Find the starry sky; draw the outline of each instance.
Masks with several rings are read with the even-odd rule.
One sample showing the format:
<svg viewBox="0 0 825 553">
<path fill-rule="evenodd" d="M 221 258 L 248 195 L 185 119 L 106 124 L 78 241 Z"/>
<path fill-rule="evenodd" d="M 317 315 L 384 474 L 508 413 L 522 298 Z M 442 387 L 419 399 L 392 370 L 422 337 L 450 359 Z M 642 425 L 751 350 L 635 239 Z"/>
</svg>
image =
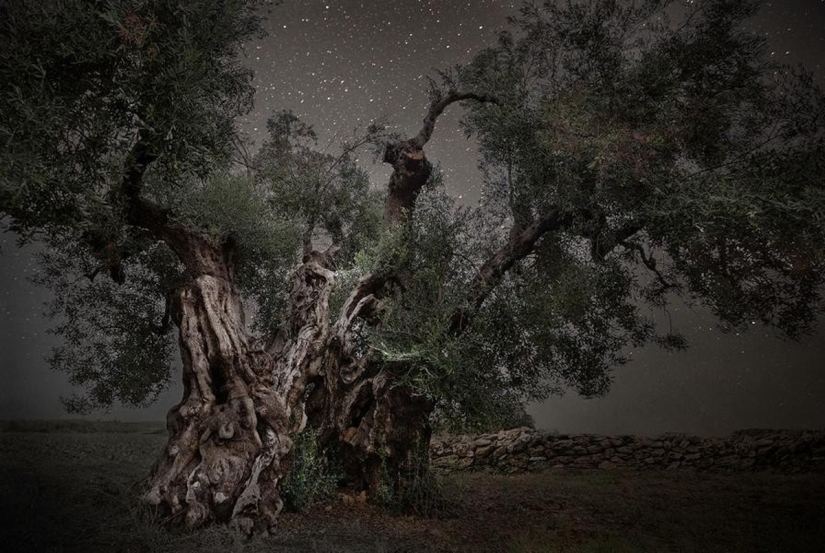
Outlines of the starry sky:
<svg viewBox="0 0 825 553">
<path fill-rule="evenodd" d="M 492 42 L 521 2 L 490 0 L 426 0 L 395 2 L 359 0 L 286 0 L 266 13 L 267 37 L 245 45 L 248 65 L 255 71 L 256 100 L 254 110 L 241 121 L 241 131 L 257 145 L 264 139 L 266 117 L 281 109 L 290 109 L 317 129 L 321 144 L 333 144 L 375 119 L 383 119 L 391 129 L 409 135 L 418 130 L 427 105 L 427 76 L 436 76 L 436 70 L 469 61 L 475 52 Z M 632 352 L 632 363 L 616 371 L 614 385 L 606 397 L 586 400 L 571 394 L 529 407 L 539 427 L 566 432 L 657 434 L 668 430 L 720 436 L 736 429 L 758 427 L 808 428 L 825 427 L 825 318 L 821 321 L 816 334 L 796 343 L 782 340 L 771 330 L 755 324 L 744 333 L 721 334 L 709 312 L 676 303 L 672 310 L 674 324 L 690 338 L 691 349 L 674 355 L 651 347 Z M 48 293 L 26 282 L 26 276 L 37 269 L 32 257 L 38 246 L 15 249 L 12 235 L 3 235 L 0 259 L 0 370 L 5 384 L 0 388 L 0 418 L 55 418 L 65 416 L 57 398 L 72 391 L 63 374 L 50 371 L 43 360 L 56 339 L 44 333 L 48 323 L 40 314 Z M 821 87 L 825 82 L 825 0 L 788 0 L 764 3 L 763 11 L 750 25 L 767 37 L 773 57 L 811 69 Z M 477 201 L 480 188 L 475 145 L 458 130 L 460 111 L 455 105 L 439 119 L 434 136 L 426 147 L 429 159 L 441 163 L 448 190 L 466 204 Z M 115 409 L 107 416 L 124 420 L 158 420 L 181 395 L 177 373 L 170 389 L 148 410 Z M 373 164 L 370 169 L 376 187 L 386 183 L 388 168 Z"/>
</svg>

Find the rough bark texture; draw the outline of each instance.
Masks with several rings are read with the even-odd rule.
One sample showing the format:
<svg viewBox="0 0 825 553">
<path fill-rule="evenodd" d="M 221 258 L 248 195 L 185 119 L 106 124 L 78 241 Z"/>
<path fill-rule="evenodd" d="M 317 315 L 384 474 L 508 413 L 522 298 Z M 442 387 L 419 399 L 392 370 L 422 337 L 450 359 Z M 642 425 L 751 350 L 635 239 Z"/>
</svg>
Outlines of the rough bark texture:
<svg viewBox="0 0 825 553">
<path fill-rule="evenodd" d="M 266 346 L 258 346 L 247 334 L 240 299 L 235 285 L 234 244 L 230 239 L 216 245 L 204 234 L 171 225 L 165 211 L 140 198 L 140 177 L 154 157 L 139 143 L 129 161 L 124 182 L 128 198 L 130 219 L 166 242 L 185 266 L 191 280 L 177 291 L 172 302 L 172 316 L 179 329 L 184 385 L 183 399 L 168 414 L 169 443 L 155 468 L 145 500 L 190 528 L 213 522 L 231 522 L 246 532 L 272 526 L 283 506 L 278 486 L 288 471 L 293 437 L 308 425 L 317 430 L 321 447 L 342 462 L 348 483 L 371 494 L 386 486 L 398 492 L 413 478 L 427 470 L 432 403 L 399 383 L 396 370 L 383 366 L 363 340 L 363 329 L 380 323 L 383 297 L 392 286 L 402 286 L 403 273 L 366 274 L 355 286 L 335 319 L 330 312 L 329 298 L 337 282 L 331 261 L 335 249 L 322 253 L 305 248 L 304 261 L 295 269 L 286 318 Z M 473 94 L 452 92 L 432 104 L 421 131 L 415 137 L 386 146 L 385 161 L 393 166 L 385 207 L 385 218 L 389 225 L 404 225 L 412 219 L 416 198 L 432 172 L 423 150 L 432 133 L 436 119 L 450 103 L 469 99 L 486 100 Z M 497 261 L 504 271 L 507 261 Z"/>
<path fill-rule="evenodd" d="M 257 347 L 246 334 L 240 300 L 231 280 L 203 273 L 177 291 L 173 304 L 173 317 L 179 329 L 184 381 L 183 400 L 170 410 L 167 421 L 170 440 L 155 470 L 146 500 L 192 528 L 211 522 L 232 522 L 248 533 L 257 525 L 270 528 L 284 505 L 277 486 L 287 473 L 293 433 L 303 431 L 308 421 L 319 429 L 323 447 L 339 455 L 351 485 L 373 492 L 381 485 L 400 486 L 416 469 L 429 442 L 428 416 L 432 405 L 403 387 L 394 387 L 391 372 L 377 373 L 367 351 L 359 351 L 357 330 L 378 308 L 377 292 L 385 281 L 371 275 L 361 280 L 334 323 L 330 321 L 329 296 L 335 284 L 334 273 L 326 267 L 326 258 L 317 252 L 295 270 L 289 310 L 285 322 L 266 348 Z M 231 268 L 215 268 L 206 272 L 231 275 Z M 202 251 L 195 259 L 209 257 Z"/>
<path fill-rule="evenodd" d="M 409 220 L 416 198 L 429 178 L 432 168 L 423 151 L 413 140 L 388 146 L 385 151 L 384 161 L 393 166 L 393 172 L 389 184 L 389 193 L 386 200 L 384 218 L 390 224 L 405 222 Z"/>
<path fill-rule="evenodd" d="M 283 506 L 277 485 L 285 473 L 291 442 L 288 431 L 289 415 L 282 398 L 273 392 L 274 382 L 270 359 L 264 350 L 254 346 L 246 334 L 239 298 L 232 281 L 203 273 L 178 290 L 173 302 L 173 316 L 179 331 L 183 370 L 184 391 L 182 400 L 170 410 L 167 419 L 169 442 L 156 468 L 146 499 L 150 504 L 163 506 L 171 517 L 182 517 L 187 527 L 196 527 L 210 521 L 224 522 L 233 520 L 245 530 L 250 530 L 254 520 L 260 519 L 270 526 Z"/>
</svg>

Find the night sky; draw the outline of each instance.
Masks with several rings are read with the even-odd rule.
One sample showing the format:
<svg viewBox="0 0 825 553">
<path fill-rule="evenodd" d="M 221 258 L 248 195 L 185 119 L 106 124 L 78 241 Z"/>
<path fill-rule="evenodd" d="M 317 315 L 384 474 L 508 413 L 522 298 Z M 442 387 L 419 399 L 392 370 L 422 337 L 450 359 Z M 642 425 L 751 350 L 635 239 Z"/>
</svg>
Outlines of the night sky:
<svg viewBox="0 0 825 553">
<path fill-rule="evenodd" d="M 245 46 L 249 64 L 256 72 L 257 97 L 254 111 L 241 122 L 244 133 L 258 144 L 263 140 L 265 118 L 280 109 L 290 109 L 316 128 L 322 144 L 347 138 L 356 127 L 382 117 L 393 129 L 408 135 L 417 132 L 427 104 L 427 76 L 434 76 L 437 69 L 468 61 L 477 50 L 491 43 L 521 2 L 430 0 L 391 2 L 344 0 L 287 0 L 267 13 L 267 37 Z M 746 334 L 722 334 L 709 313 L 677 303 L 672 308 L 674 325 L 689 337 L 691 349 L 673 355 L 652 347 L 632 352 L 632 363 L 616 371 L 613 389 L 603 398 L 585 400 L 572 394 L 530 407 L 540 428 L 571 432 L 654 434 L 667 431 L 680 431 L 719 436 L 741 428 L 825 428 L 825 318 L 815 333 L 798 343 L 780 340 L 774 331 L 754 323 Z M 64 375 L 49 370 L 43 360 L 56 339 L 44 333 L 48 323 L 40 314 L 48 293 L 29 284 L 25 277 L 37 268 L 31 257 L 37 246 L 15 249 L 13 236 L 3 235 L 0 264 L 0 418 L 54 418 L 66 416 L 57 398 L 71 391 Z M 751 22 L 754 28 L 767 36 L 773 56 L 811 69 L 821 87 L 825 82 L 825 0 L 766 1 L 762 14 Z M 477 201 L 480 181 L 474 144 L 459 131 L 460 108 L 453 106 L 438 122 L 434 136 L 426 148 L 429 160 L 441 162 L 448 190 L 465 203 Z M 163 419 L 166 410 L 180 398 L 179 374 L 174 375 L 172 388 L 153 406 L 144 410 L 115 409 L 108 417 L 124 420 Z M 375 186 L 384 186 L 390 170 L 380 166 L 371 167 Z"/>
</svg>

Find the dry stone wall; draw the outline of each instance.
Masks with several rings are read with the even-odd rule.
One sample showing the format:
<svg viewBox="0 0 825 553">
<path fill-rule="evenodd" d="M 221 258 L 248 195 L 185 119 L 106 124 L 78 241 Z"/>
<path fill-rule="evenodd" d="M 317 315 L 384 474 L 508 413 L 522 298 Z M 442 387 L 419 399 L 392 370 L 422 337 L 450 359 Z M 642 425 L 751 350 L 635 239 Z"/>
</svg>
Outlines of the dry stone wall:
<svg viewBox="0 0 825 553">
<path fill-rule="evenodd" d="M 736 432 L 727 438 L 704 438 L 682 434 L 666 434 L 656 438 L 632 436 L 566 435 L 543 432 L 528 428 L 519 428 L 496 433 L 473 436 L 443 436 L 432 439 L 431 455 L 433 465 L 444 470 L 481 470 L 506 474 L 546 469 L 679 469 L 683 468 L 723 472 L 766 470 L 781 472 L 825 472 L 825 431 L 749 430 Z"/>
</svg>

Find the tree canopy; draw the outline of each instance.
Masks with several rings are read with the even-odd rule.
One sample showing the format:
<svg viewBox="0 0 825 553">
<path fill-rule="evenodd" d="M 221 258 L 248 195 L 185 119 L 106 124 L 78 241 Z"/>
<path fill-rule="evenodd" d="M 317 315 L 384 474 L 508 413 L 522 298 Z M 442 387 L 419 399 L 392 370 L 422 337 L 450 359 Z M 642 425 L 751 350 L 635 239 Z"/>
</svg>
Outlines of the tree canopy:
<svg viewBox="0 0 825 553">
<path fill-rule="evenodd" d="M 273 329 L 286 305 L 285 273 L 321 239 L 344 249 L 337 266 L 350 279 L 387 262 L 404 266 L 403 293 L 388 296 L 385 322 L 367 332 L 369 341 L 386 359 L 417 359 L 412 381 L 446 405 L 488 411 L 495 396 L 538 398 L 571 385 L 586 395 L 603 393 L 627 343 L 684 347 L 681 335 L 658 331 L 639 306 L 663 307 L 674 296 L 707 303 L 725 324 L 738 325 L 755 318 L 796 337 L 809 329 L 821 307 L 823 228 L 823 97 L 807 73 L 768 61 L 764 40 L 741 26 L 758 6 L 750 1 L 707 1 L 688 6 L 681 21 L 669 20 L 673 1 L 526 4 L 495 46 L 481 51 L 470 64 L 444 71 L 430 92 L 434 103 L 459 88 L 490 96 L 495 102 L 468 102 L 464 129 L 479 140 L 484 192 L 478 208 L 457 207 L 441 188 L 437 171 L 418 201 L 415 217 L 403 236 L 379 236 L 381 198 L 351 154 L 366 144 L 380 145 L 388 136 L 375 124 L 333 156 L 318 150 L 313 129 L 286 110 L 268 121 L 269 140 L 240 171 L 231 169 L 236 117 L 249 109 L 254 91 L 238 56 L 238 44 L 260 32 L 254 6 L 242 1 L 11 3 L 2 8 L 2 209 L 17 232 L 40 231 L 53 247 L 40 280 L 59 292 L 51 314 L 64 316 L 55 330 L 66 338 L 51 360 L 81 384 L 91 384 L 94 403 L 102 407 L 117 399 L 140 405 L 166 384 L 172 344 L 164 316 L 167 295 L 185 278 L 173 256 L 152 238 L 127 205 L 130 164 L 150 155 L 141 193 L 178 221 L 239 242 L 240 284 L 259 311 L 259 330 Z M 97 276 L 101 266 L 110 270 L 115 281 Z M 503 264 L 487 266 L 493 256 L 504 253 Z"/>
<path fill-rule="evenodd" d="M 809 331 L 822 307 L 823 245 L 823 130 L 825 126 L 823 95 L 804 70 L 785 67 L 768 60 L 765 39 L 745 29 L 743 22 L 757 11 L 758 2 L 695 2 L 675 21 L 670 21 L 675 2 L 597 2 L 527 4 L 495 47 L 480 52 L 470 64 L 444 75 L 445 85 L 470 88 L 497 97 L 498 103 L 473 105 L 464 123 L 468 133 L 478 137 L 484 180 L 484 209 L 499 216 L 510 237 L 522 236 L 531 242 L 506 273 L 491 280 L 500 283 L 479 306 L 493 333 L 511 332 L 501 349 L 494 334 L 478 338 L 489 347 L 482 360 L 499 354 L 501 366 L 531 368 L 520 382 L 533 391 L 536 381 L 557 381 L 587 394 L 602 393 L 609 384 L 610 367 L 623 362 L 622 345 L 654 341 L 665 347 L 685 347 L 684 337 L 670 332 L 659 334 L 639 308 L 644 303 L 659 309 L 675 298 L 707 304 L 725 327 L 740 327 L 754 319 L 776 327 L 792 338 Z M 550 231 L 529 232 L 535 226 L 551 226 Z"/>
</svg>

